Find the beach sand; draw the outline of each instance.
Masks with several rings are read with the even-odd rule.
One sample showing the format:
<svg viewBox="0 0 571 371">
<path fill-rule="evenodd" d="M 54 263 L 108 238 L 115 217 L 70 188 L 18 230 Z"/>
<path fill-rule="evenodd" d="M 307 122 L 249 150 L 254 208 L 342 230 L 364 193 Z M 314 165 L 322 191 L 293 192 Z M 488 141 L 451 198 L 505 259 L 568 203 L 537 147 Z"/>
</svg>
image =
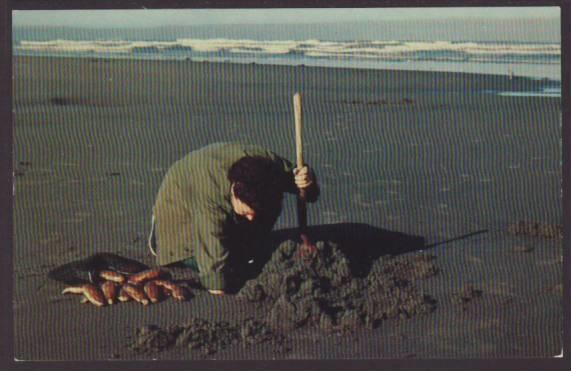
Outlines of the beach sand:
<svg viewBox="0 0 571 371">
<path fill-rule="evenodd" d="M 561 223 L 561 101 L 557 98 L 496 96 L 493 91 L 534 90 L 542 81 L 482 75 L 252 65 L 182 61 L 147 61 L 28 57 L 15 57 L 14 62 L 15 161 L 14 242 L 14 288 L 15 358 L 21 360 L 191 359 L 341 359 L 414 358 L 499 358 L 550 357 L 560 354 L 563 328 L 561 239 L 509 234 L 507 225 L 523 220 L 552 224 Z M 56 266 L 100 252 L 110 252 L 155 265 L 146 247 L 152 205 L 162 178 L 170 165 L 190 151 L 216 141 L 242 141 L 263 145 L 294 160 L 293 93 L 303 92 L 305 159 L 315 170 L 321 186 L 321 200 L 308 206 L 308 219 L 314 234 L 326 239 L 345 227 L 348 246 L 362 236 L 363 228 L 371 233 L 366 243 L 380 255 L 390 253 L 408 257 L 432 255 L 439 274 L 417 282 L 418 289 L 436 299 L 435 311 L 407 319 L 387 319 L 374 329 L 358 329 L 349 334 L 327 334 L 312 328 L 300 328 L 288 334 L 288 349 L 277 352 L 273 344 L 234 345 L 210 355 L 177 346 L 154 354 L 136 353 L 128 347 L 144 325 L 166 326 L 185 323 L 194 318 L 234 323 L 265 314 L 268 308 L 231 295 L 215 297 L 196 289 L 190 302 L 169 300 L 147 307 L 129 303 L 100 308 L 79 304 L 78 298 L 60 295 L 63 285 L 47 278 L 47 273 Z M 276 241 L 297 237 L 294 197 L 288 197 L 277 225 Z M 458 294 L 473 286 L 482 296 L 458 305 Z M 178 269 L 174 276 L 184 278 L 189 273 Z"/>
</svg>

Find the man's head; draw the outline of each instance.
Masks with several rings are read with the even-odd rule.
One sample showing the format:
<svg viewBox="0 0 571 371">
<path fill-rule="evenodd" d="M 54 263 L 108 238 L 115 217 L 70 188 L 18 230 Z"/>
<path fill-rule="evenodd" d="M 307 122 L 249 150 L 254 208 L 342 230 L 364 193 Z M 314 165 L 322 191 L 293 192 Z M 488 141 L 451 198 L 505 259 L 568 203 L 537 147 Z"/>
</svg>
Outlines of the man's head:
<svg viewBox="0 0 571 371">
<path fill-rule="evenodd" d="M 282 172 L 271 159 L 255 156 L 246 156 L 234 163 L 228 171 L 228 178 L 232 184 L 231 193 L 233 210 L 239 215 L 251 221 L 263 214 L 271 214 L 281 207 L 283 192 L 281 185 Z"/>
</svg>

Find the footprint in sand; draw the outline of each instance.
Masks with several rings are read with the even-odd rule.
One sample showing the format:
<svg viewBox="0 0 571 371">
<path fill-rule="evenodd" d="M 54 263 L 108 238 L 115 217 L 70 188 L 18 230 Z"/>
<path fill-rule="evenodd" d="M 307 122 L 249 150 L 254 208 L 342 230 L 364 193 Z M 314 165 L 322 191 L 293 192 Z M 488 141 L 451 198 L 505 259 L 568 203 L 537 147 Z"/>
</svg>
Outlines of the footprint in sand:
<svg viewBox="0 0 571 371">
<path fill-rule="evenodd" d="M 64 240 L 63 239 L 61 235 L 54 235 L 47 237 L 38 241 L 38 244 L 43 245 L 59 244 L 60 243 Z"/>
<path fill-rule="evenodd" d="M 62 166 L 67 167 L 79 167 L 80 165 L 79 163 L 67 162 L 63 162 L 59 164 Z"/>
<path fill-rule="evenodd" d="M 517 245 L 512 248 L 512 251 L 519 253 L 528 253 L 533 251 L 535 247 L 531 246 L 521 245 Z"/>
<path fill-rule="evenodd" d="M 473 263 L 481 264 L 484 263 L 484 260 L 481 258 L 474 256 L 469 256 L 468 255 L 467 260 Z"/>
<path fill-rule="evenodd" d="M 323 219 L 325 223 L 338 223 L 343 221 L 343 220 L 337 212 L 333 211 L 325 211 L 323 212 L 322 213 Z"/>
<path fill-rule="evenodd" d="M 386 218 L 388 221 L 395 221 L 402 218 L 402 216 L 400 215 L 387 215 Z"/>
<path fill-rule="evenodd" d="M 81 223 L 85 221 L 88 217 L 92 215 L 92 213 L 88 212 L 75 212 L 71 218 L 63 219 L 64 223 L 71 223 L 69 224 Z"/>
</svg>

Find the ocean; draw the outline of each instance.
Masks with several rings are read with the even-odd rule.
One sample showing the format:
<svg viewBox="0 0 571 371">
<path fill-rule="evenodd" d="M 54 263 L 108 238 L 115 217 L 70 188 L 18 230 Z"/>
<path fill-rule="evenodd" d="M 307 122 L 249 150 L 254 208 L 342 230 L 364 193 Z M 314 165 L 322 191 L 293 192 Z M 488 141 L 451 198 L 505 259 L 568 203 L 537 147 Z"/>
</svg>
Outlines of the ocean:
<svg viewBox="0 0 571 371">
<path fill-rule="evenodd" d="M 360 22 L 311 24 L 251 25 L 170 26 L 141 29 L 117 28 L 13 27 L 13 54 L 23 56 L 52 56 L 162 60 L 184 60 L 229 63 L 318 66 L 322 67 L 455 72 L 517 76 L 522 76 L 546 81 L 544 90 L 529 92 L 500 92 L 506 94 L 544 96 L 561 96 L 561 52 L 559 23 L 552 20 L 452 20 L 405 22 Z"/>
</svg>

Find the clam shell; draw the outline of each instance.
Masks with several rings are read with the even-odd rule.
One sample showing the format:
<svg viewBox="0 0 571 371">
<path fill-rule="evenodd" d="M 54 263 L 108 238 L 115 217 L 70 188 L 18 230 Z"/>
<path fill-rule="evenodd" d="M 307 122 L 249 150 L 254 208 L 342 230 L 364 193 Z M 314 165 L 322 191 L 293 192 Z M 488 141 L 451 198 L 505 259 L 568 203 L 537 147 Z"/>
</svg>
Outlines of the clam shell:
<svg viewBox="0 0 571 371">
<path fill-rule="evenodd" d="M 144 290 L 141 287 L 130 284 L 125 284 L 123 287 L 124 292 L 136 301 L 144 305 L 148 305 L 149 301 L 145 294 Z"/>
<path fill-rule="evenodd" d="M 99 272 L 99 277 L 100 277 L 108 281 L 116 282 L 121 284 L 125 282 L 126 280 L 125 276 L 117 272 L 109 270 L 103 270 Z"/>
<path fill-rule="evenodd" d="M 125 292 L 124 287 L 122 287 L 119 289 L 119 293 L 117 299 L 121 302 L 127 302 L 133 299 Z"/>
<path fill-rule="evenodd" d="M 151 269 L 140 272 L 133 275 L 128 278 L 128 283 L 133 284 L 135 285 L 140 284 L 146 281 L 157 279 L 161 277 L 164 273 L 164 271 L 160 268 L 153 268 L 155 269 Z"/>
<path fill-rule="evenodd" d="M 113 304 L 118 294 L 118 287 L 116 283 L 112 281 L 106 281 L 101 285 L 101 289 L 108 304 Z"/>
<path fill-rule="evenodd" d="M 92 303 L 97 306 L 104 306 L 106 302 L 105 298 L 102 291 L 96 286 L 92 284 L 85 284 L 81 287 L 83 287 L 83 293 L 88 300 Z"/>
<path fill-rule="evenodd" d="M 171 296 L 177 300 L 183 301 L 188 300 L 189 294 L 188 296 L 188 291 L 184 287 L 170 281 L 166 280 L 155 280 L 154 282 L 159 286 L 160 286 Z"/>
<path fill-rule="evenodd" d="M 161 294 L 161 290 L 159 286 L 153 281 L 148 281 L 144 286 L 144 291 L 147 296 L 152 303 L 156 303 L 160 300 Z"/>
<path fill-rule="evenodd" d="M 188 297 L 187 290 L 183 287 L 178 285 L 174 285 L 171 290 L 171 294 L 173 298 L 180 301 L 184 301 L 188 299 Z"/>
<path fill-rule="evenodd" d="M 69 287 L 66 287 L 62 292 L 62 294 L 66 295 L 67 294 L 83 294 L 84 292 L 84 290 L 82 286 L 73 286 Z"/>
</svg>

